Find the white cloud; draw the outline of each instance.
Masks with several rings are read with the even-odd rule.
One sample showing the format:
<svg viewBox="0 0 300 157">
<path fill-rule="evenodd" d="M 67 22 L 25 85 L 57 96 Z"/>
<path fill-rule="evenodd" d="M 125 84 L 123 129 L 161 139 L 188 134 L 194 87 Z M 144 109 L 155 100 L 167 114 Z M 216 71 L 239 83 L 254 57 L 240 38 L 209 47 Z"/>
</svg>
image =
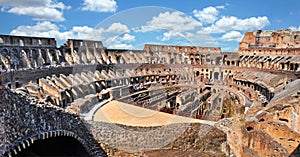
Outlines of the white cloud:
<svg viewBox="0 0 300 157">
<path fill-rule="evenodd" d="M 109 46 L 109 48 L 122 49 L 133 49 L 133 45 L 129 44 L 121 43 L 117 44 L 114 44 Z"/>
<path fill-rule="evenodd" d="M 108 27 L 107 32 L 118 34 L 121 34 L 130 32 L 130 31 L 127 26 L 128 25 L 126 25 L 119 23 L 114 23 Z"/>
<path fill-rule="evenodd" d="M 122 40 L 122 41 L 126 42 L 130 42 L 135 41 L 135 36 L 131 35 L 126 33 L 126 34 L 123 35 Z"/>
<path fill-rule="evenodd" d="M 26 15 L 33 16 L 35 20 L 47 20 L 60 21 L 64 21 L 64 19 L 62 15 L 62 12 L 59 11 L 54 8 L 50 8 L 38 7 L 37 8 L 31 7 L 25 7 L 27 8 L 19 7 L 15 7 L 8 10 L 9 13 L 14 13 L 20 15 Z"/>
<path fill-rule="evenodd" d="M 121 38 L 118 36 L 113 36 L 108 38 L 107 38 L 105 42 L 106 45 L 107 43 L 108 48 L 124 49 L 129 49 L 133 48 L 133 45 L 125 43 L 122 42 L 122 38 Z"/>
<path fill-rule="evenodd" d="M 222 52 L 237 52 L 238 47 L 228 46 L 224 47 L 222 47 Z"/>
<path fill-rule="evenodd" d="M 288 28 L 291 29 L 293 31 L 300 31 L 300 25 L 298 28 L 294 26 L 292 26 Z"/>
<path fill-rule="evenodd" d="M 185 38 L 187 36 L 191 34 L 187 32 L 188 33 L 182 33 L 174 31 L 167 31 L 169 32 L 165 32 L 163 33 L 163 37 L 162 38 L 158 38 L 162 41 L 167 41 L 171 39 L 173 37 L 181 37 Z"/>
<path fill-rule="evenodd" d="M 218 6 L 214 7 L 212 6 L 208 6 L 210 7 L 207 7 L 202 10 L 194 10 L 193 12 L 195 17 L 199 19 L 203 24 L 209 24 L 213 23 L 217 20 L 219 12 L 218 9 L 223 9 L 226 7 L 222 6 Z"/>
<path fill-rule="evenodd" d="M 82 10 L 86 11 L 103 12 L 115 12 L 117 8 L 117 4 L 115 0 L 84 0 L 84 2 Z"/>
<path fill-rule="evenodd" d="M 167 30 L 180 32 L 185 31 L 193 30 L 197 27 L 201 26 L 201 24 L 191 17 L 190 16 L 186 16 L 185 14 L 181 12 L 176 11 L 174 12 L 167 12 L 161 13 L 157 16 L 153 17 L 150 21 L 148 21 L 146 26 L 139 27 L 141 28 L 136 31 L 145 32 L 159 30 Z"/>
<path fill-rule="evenodd" d="M 54 37 L 58 40 L 65 40 L 69 35 L 70 37 L 73 35 L 72 32 L 59 32 L 59 27 L 58 27 L 54 24 L 53 24 L 48 21 L 44 21 L 46 22 L 39 22 L 35 25 L 32 26 L 28 25 L 23 25 L 19 26 L 14 30 L 13 30 L 9 33 L 12 35 L 33 36 L 46 37 Z"/>
<path fill-rule="evenodd" d="M 267 16 L 259 17 L 252 17 L 244 19 L 238 19 L 237 17 L 231 16 L 223 16 L 223 17 L 210 26 L 202 29 L 198 32 L 201 33 L 205 32 L 208 33 L 223 33 L 229 31 L 238 30 L 242 31 L 249 30 L 254 30 L 261 29 L 266 26 L 270 24 L 270 23 Z"/>
<path fill-rule="evenodd" d="M 108 45 L 108 48 L 126 49 L 132 49 L 133 47 L 133 45 L 129 43 L 135 41 L 135 36 L 133 35 L 127 34 L 127 33 L 122 36 L 117 35 L 113 36 L 107 38 L 104 43 Z"/>
<path fill-rule="evenodd" d="M 157 37 L 158 40 L 165 41 L 169 40 L 173 37 L 182 37 L 188 35 L 190 31 L 195 31 L 198 27 L 202 26 L 200 22 L 197 21 L 190 16 L 186 16 L 184 13 L 177 11 L 173 12 L 165 12 L 161 13 L 157 16 L 154 17 L 149 21 L 146 23 L 148 24 L 135 29 L 136 32 L 160 31 L 164 32 L 162 37 Z"/>
<path fill-rule="evenodd" d="M 225 33 L 227 34 L 221 35 L 223 36 L 219 39 L 226 41 L 235 41 L 239 42 L 241 41 L 243 36 L 240 32 L 236 31 L 231 31 L 229 32 Z"/>
<path fill-rule="evenodd" d="M 21 0 L 0 0 L 1 10 L 4 11 L 20 15 L 25 15 L 32 16 L 34 20 L 38 20 L 59 21 L 63 21 L 65 20 L 63 16 L 63 10 L 69 9 L 72 7 L 64 5 L 62 2 L 58 2 L 55 0 Z"/>
<path fill-rule="evenodd" d="M 129 30 L 126 25 L 118 23 L 113 23 L 107 28 L 93 28 L 86 26 L 73 26 L 70 30 L 64 31 L 60 31 L 61 25 L 60 27 L 48 21 L 43 22 L 38 22 L 34 25 L 23 25 L 19 26 L 14 30 L 9 33 L 12 35 L 30 36 L 47 37 L 51 37 L 55 38 L 59 42 L 64 42 L 68 39 L 79 39 L 98 40 L 102 40 L 106 39 L 104 43 L 110 48 L 121 48 L 128 49 L 134 47 L 129 43 L 135 41 L 135 36 L 128 33 Z M 110 32 L 113 30 L 117 30 L 123 34 L 114 34 Z M 128 32 L 125 35 L 124 32 Z M 115 27 L 119 25 L 120 27 Z M 118 30 L 117 28 L 122 28 Z"/>
<path fill-rule="evenodd" d="M 73 38 L 82 39 L 88 39 L 101 40 L 102 38 L 102 33 L 105 31 L 102 29 L 96 29 L 86 26 L 74 26 L 71 30 L 67 31 L 60 31 L 58 26 L 48 21 L 43 21 L 45 22 L 39 22 L 34 25 L 30 26 L 31 25 L 23 25 L 19 26 L 14 30 L 13 30 L 9 33 L 12 35 L 33 36 L 44 37 L 51 37 L 56 38 L 56 40 L 64 42 L 67 39 Z"/>
</svg>

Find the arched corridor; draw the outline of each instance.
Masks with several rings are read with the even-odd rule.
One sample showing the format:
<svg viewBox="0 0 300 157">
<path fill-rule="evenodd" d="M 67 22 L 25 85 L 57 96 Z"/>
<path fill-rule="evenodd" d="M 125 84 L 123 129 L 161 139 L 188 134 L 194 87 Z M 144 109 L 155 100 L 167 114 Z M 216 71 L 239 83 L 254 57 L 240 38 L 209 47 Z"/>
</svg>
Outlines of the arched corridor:
<svg viewBox="0 0 300 157">
<path fill-rule="evenodd" d="M 43 140 L 36 140 L 31 146 L 17 154 L 16 157 L 27 157 L 46 156 L 80 156 L 85 157 L 89 156 L 89 155 L 81 143 L 77 140 L 71 137 L 66 137 L 62 136 L 60 137 L 55 137 Z"/>
</svg>

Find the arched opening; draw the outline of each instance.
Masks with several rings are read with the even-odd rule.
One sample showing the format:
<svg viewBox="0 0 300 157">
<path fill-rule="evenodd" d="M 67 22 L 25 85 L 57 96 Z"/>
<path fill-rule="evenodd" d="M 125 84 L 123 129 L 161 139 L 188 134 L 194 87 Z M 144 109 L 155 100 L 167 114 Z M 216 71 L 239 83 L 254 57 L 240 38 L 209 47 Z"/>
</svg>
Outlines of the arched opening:
<svg viewBox="0 0 300 157">
<path fill-rule="evenodd" d="M 292 62 L 290 65 L 290 70 L 293 71 L 294 69 L 294 64 Z"/>
<path fill-rule="evenodd" d="M 30 146 L 16 155 L 18 157 L 22 157 L 41 156 L 90 156 L 82 144 L 77 140 L 71 137 L 67 137 L 61 136 L 63 137 L 55 137 L 43 140 L 37 140 Z"/>
<path fill-rule="evenodd" d="M 174 58 L 171 58 L 170 60 L 170 64 L 174 64 L 175 60 L 174 62 Z"/>
<path fill-rule="evenodd" d="M 200 64 L 200 59 L 198 58 L 195 59 L 196 64 Z"/>
<path fill-rule="evenodd" d="M 264 68 L 264 62 L 259 63 L 261 64 L 260 67 L 263 68 Z"/>
<path fill-rule="evenodd" d="M 190 58 L 191 62 L 191 64 L 194 64 L 194 58 Z"/>
<path fill-rule="evenodd" d="M 23 40 L 19 40 L 19 46 L 24 46 L 24 44 Z"/>
<path fill-rule="evenodd" d="M 215 72 L 214 75 L 214 79 L 218 80 L 219 78 L 219 72 Z"/>
<path fill-rule="evenodd" d="M 20 82 L 16 82 L 15 85 L 16 88 L 18 88 L 22 87 L 22 84 Z"/>
<path fill-rule="evenodd" d="M 29 59 L 31 63 L 31 67 L 36 67 L 36 65 L 35 64 L 38 58 L 38 54 L 36 50 L 34 49 L 32 49 L 29 54 Z"/>
<path fill-rule="evenodd" d="M 216 65 L 222 65 L 222 57 L 216 57 Z"/>
<path fill-rule="evenodd" d="M 235 61 L 231 61 L 231 65 L 235 66 L 233 65 L 235 65 Z"/>
<path fill-rule="evenodd" d="M 188 49 L 186 48 L 184 48 L 184 52 L 188 52 Z"/>
<path fill-rule="evenodd" d="M 5 48 L 1 50 L 1 54 L 6 57 L 10 54 L 9 53 L 8 49 Z"/>
<path fill-rule="evenodd" d="M 280 63 L 280 66 L 281 70 L 284 70 L 285 66 L 284 67 L 284 63 Z"/>
<path fill-rule="evenodd" d="M 248 132 L 249 131 L 253 130 L 253 127 L 250 127 L 250 126 L 246 128 Z"/>
<path fill-rule="evenodd" d="M 184 58 L 184 64 L 188 64 L 188 58 Z"/>
<path fill-rule="evenodd" d="M 18 50 L 14 48 L 13 47 L 12 52 L 15 57 L 19 57 Z"/>
<path fill-rule="evenodd" d="M 227 61 L 227 65 L 230 66 L 230 61 Z"/>
<path fill-rule="evenodd" d="M 54 63 L 52 62 L 54 61 L 58 62 L 57 61 L 55 50 L 51 50 L 49 51 L 50 55 L 50 63 Z"/>
<path fill-rule="evenodd" d="M 43 56 L 41 56 L 45 65 L 49 65 L 49 61 L 46 50 L 45 49 L 41 49 L 41 55 Z"/>
<path fill-rule="evenodd" d="M 4 42 L 2 38 L 0 38 L 0 45 L 4 44 Z"/>
<path fill-rule="evenodd" d="M 206 57 L 206 62 L 209 63 L 210 63 L 211 59 L 210 61 L 210 54 L 207 54 Z"/>
<path fill-rule="evenodd" d="M 200 79 L 202 82 L 204 78 L 204 74 L 202 72 L 200 75 Z"/>
</svg>

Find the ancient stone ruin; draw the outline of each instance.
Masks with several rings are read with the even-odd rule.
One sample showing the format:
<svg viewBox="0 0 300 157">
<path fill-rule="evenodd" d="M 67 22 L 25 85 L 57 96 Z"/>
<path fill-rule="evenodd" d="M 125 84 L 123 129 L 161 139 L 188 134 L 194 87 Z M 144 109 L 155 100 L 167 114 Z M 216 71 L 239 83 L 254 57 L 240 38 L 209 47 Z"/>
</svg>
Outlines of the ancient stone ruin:
<svg viewBox="0 0 300 157">
<path fill-rule="evenodd" d="M 55 38 L 26 37 L 20 36 L 0 35 L 0 60 L 1 82 L 0 129 L 1 133 L 0 154 L 6 156 L 58 155 L 97 156 L 162 156 L 166 154 L 176 156 L 298 156 L 300 136 L 300 102 L 300 33 L 289 30 L 281 30 L 271 31 L 260 30 L 246 33 L 236 53 L 224 52 L 218 47 L 185 46 L 145 44 L 143 50 L 107 49 L 100 41 L 68 39 L 64 45 L 57 47 Z M 62 143 L 59 146 L 53 143 Z"/>
</svg>

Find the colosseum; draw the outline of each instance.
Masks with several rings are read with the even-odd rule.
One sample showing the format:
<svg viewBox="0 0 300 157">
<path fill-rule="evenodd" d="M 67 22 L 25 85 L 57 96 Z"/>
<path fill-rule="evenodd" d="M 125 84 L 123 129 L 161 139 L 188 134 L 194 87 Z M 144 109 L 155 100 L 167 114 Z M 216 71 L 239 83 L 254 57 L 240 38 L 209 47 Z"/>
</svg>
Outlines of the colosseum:
<svg viewBox="0 0 300 157">
<path fill-rule="evenodd" d="M 245 33 L 237 52 L 223 52 L 220 47 L 185 46 L 145 44 L 143 49 L 138 50 L 116 49 L 107 49 L 101 41 L 68 39 L 64 45 L 57 47 L 56 39 L 52 38 L 0 35 L 0 69 L 1 73 L 0 88 L 1 101 L 0 110 L 0 154 L 6 156 L 168 156 L 300 156 L 300 89 L 300 32 L 288 30 L 259 30 Z"/>
</svg>

